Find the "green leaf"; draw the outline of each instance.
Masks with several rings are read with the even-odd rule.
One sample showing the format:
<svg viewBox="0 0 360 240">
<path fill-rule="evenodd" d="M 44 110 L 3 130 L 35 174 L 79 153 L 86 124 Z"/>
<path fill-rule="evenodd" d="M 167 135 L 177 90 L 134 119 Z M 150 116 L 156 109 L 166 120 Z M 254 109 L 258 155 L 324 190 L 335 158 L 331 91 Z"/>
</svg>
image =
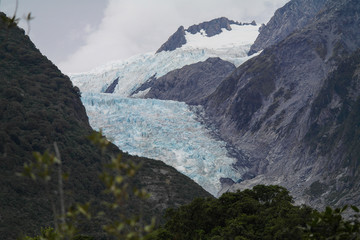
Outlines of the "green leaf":
<svg viewBox="0 0 360 240">
<path fill-rule="evenodd" d="M 358 207 L 352 205 L 351 207 L 355 212 L 359 213 L 360 212 Z"/>
<path fill-rule="evenodd" d="M 344 212 L 348 207 L 348 205 L 345 205 L 341 210 L 341 212 Z"/>
<path fill-rule="evenodd" d="M 116 176 L 115 179 L 116 183 L 120 183 L 119 184 L 123 182 L 124 178 L 121 176 Z"/>
</svg>

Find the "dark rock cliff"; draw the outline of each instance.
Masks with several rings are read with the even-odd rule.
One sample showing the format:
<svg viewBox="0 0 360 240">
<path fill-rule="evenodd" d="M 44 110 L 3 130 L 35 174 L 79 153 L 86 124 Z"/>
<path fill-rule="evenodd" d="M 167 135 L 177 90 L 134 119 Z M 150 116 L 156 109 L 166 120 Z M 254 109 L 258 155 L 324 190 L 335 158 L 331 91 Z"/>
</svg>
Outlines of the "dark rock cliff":
<svg viewBox="0 0 360 240">
<path fill-rule="evenodd" d="M 234 65 L 219 58 L 210 58 L 205 61 L 185 66 L 183 68 L 172 71 L 165 75 L 157 79 L 156 78 L 149 82 L 145 83 L 146 88 L 151 88 L 149 92 L 143 97 L 148 98 L 154 98 L 158 99 L 182 101 L 191 104 L 199 104 L 201 100 L 211 94 L 219 85 L 223 79 L 227 76 L 235 69 Z"/>
<path fill-rule="evenodd" d="M 58 199 L 57 193 L 52 191 L 47 195 L 43 185 L 17 176 L 16 173 L 21 172 L 24 164 L 33 161 L 32 151 L 43 152 L 47 149 L 53 153 L 53 143 L 57 142 L 60 150 L 63 164 L 63 171 L 70 173 L 69 179 L 65 184 L 65 192 L 70 192 L 65 199 L 67 207 L 74 202 L 82 203 L 91 200 L 95 208 L 100 207 L 101 203 L 107 197 L 101 192 L 105 189 L 98 176 L 102 169 L 102 164 L 109 160 L 110 156 L 122 152 L 113 145 L 110 146 L 109 154 L 102 156 L 100 150 L 95 148 L 87 139 L 92 130 L 89 125 L 85 110 L 81 102 L 79 89 L 73 87 L 69 78 L 61 73 L 47 58 L 43 56 L 21 29 L 15 27 L 7 28 L 4 23 L 5 15 L 1 13 L 0 24 L 0 197 L 1 201 L 0 216 L 0 233 L 1 239 L 14 239 L 22 233 L 32 235 L 38 233 L 42 227 L 53 225 L 53 217 L 50 199 Z M 195 197 L 211 196 L 187 177 L 177 172 L 174 168 L 170 167 L 159 161 L 131 156 L 123 152 L 123 161 L 143 162 L 143 166 L 139 171 L 131 184 L 148 190 L 153 196 L 146 202 L 130 200 L 127 210 L 132 213 L 139 213 L 141 208 L 148 221 L 153 216 L 157 216 L 160 221 L 162 214 L 167 207 L 188 203 Z M 86 226 L 85 233 L 101 238 L 101 221 L 109 219 L 98 219 Z M 51 181 L 50 188 L 55 189 L 56 183 Z"/>
<path fill-rule="evenodd" d="M 232 30 L 230 24 L 236 24 L 241 25 L 241 24 L 234 21 L 228 19 L 224 17 L 222 17 L 210 21 L 201 23 L 202 24 L 194 25 L 190 26 L 186 31 L 191 32 L 189 33 L 195 34 L 201 31 L 202 30 L 204 30 L 207 36 L 210 37 L 211 37 L 220 33 L 221 33 L 223 28 L 225 28 L 227 30 Z"/>
<path fill-rule="evenodd" d="M 172 35 L 169 38 L 157 51 L 156 53 L 158 53 L 164 51 L 172 51 L 176 49 L 177 48 L 179 48 L 185 44 L 186 44 L 185 31 L 184 27 L 182 26 L 180 26 L 176 32 Z"/>
<path fill-rule="evenodd" d="M 338 135 L 333 132 L 340 126 L 357 129 L 356 121 L 357 115 L 352 111 L 357 105 L 357 85 L 356 70 L 349 70 L 349 75 L 343 81 L 348 81 L 347 90 L 341 90 L 345 95 L 339 99 L 338 94 L 332 94 L 327 85 L 342 85 L 340 78 L 333 80 L 331 72 L 337 69 L 341 71 L 342 64 L 350 56 L 360 48 L 360 32 L 358 27 L 360 23 L 360 5 L 357 0 L 328 0 L 324 9 L 305 27 L 294 32 L 282 41 L 266 49 L 258 56 L 244 63 L 230 76 L 224 80 L 213 94 L 208 97 L 205 106 L 208 115 L 217 126 L 224 139 L 236 146 L 249 157 L 252 167 L 248 174 L 257 177 L 234 185 L 231 189 L 249 187 L 259 183 L 280 184 L 288 188 L 299 202 L 307 202 L 319 207 L 329 204 L 340 205 L 345 203 L 360 204 L 360 196 L 355 194 L 358 184 L 360 155 L 356 149 L 356 136 L 350 136 L 342 130 Z M 352 119 L 341 123 L 331 121 L 341 116 Z M 318 104 L 322 105 L 322 110 L 319 109 Z M 319 151 L 325 148 L 329 151 Z M 337 191 L 342 194 L 337 197 Z M 323 142 L 322 138 L 329 139 Z M 327 117 L 331 123 L 326 122 Z M 345 141 L 344 135 L 348 135 Z"/>
</svg>

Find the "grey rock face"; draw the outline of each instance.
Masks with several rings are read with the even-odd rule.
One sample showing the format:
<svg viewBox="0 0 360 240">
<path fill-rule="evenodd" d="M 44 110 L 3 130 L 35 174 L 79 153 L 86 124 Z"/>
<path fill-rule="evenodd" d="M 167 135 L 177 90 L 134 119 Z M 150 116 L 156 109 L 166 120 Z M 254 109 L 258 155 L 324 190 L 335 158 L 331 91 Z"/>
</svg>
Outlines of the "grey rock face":
<svg viewBox="0 0 360 240">
<path fill-rule="evenodd" d="M 220 178 L 220 181 L 223 189 L 225 187 L 229 187 L 231 186 L 235 183 L 232 179 L 228 178 Z"/>
<path fill-rule="evenodd" d="M 218 34 L 222 32 L 222 28 L 224 28 L 228 30 L 232 30 L 230 24 L 240 24 L 224 17 L 221 18 L 215 19 L 208 22 L 204 22 L 202 23 L 197 25 L 193 25 L 188 28 L 187 31 L 193 34 L 195 34 L 203 30 L 205 31 L 208 37 L 211 37 Z"/>
<path fill-rule="evenodd" d="M 234 70 L 235 66 L 231 63 L 224 61 L 219 58 L 210 58 L 205 61 L 185 66 L 183 68 L 172 71 L 158 79 L 154 79 L 146 84 L 146 87 L 151 87 L 150 91 L 145 96 L 145 98 L 154 98 L 158 99 L 182 101 L 191 104 L 199 104 L 201 100 L 209 95 L 218 87 L 222 80 Z M 144 87 L 139 87 L 143 90 Z"/>
<path fill-rule="evenodd" d="M 221 33 L 223 28 L 228 29 L 226 30 L 231 30 L 231 24 L 244 25 L 256 25 L 255 20 L 250 23 L 241 23 L 230 20 L 224 17 L 222 17 L 210 21 L 201 23 L 202 24 L 194 25 L 190 26 L 186 31 L 182 25 L 157 51 L 156 53 L 163 51 L 171 51 L 182 46 L 186 44 L 185 31 L 189 32 L 193 34 L 199 33 L 203 29 L 209 38 L 213 36 Z"/>
<path fill-rule="evenodd" d="M 360 205 L 360 195 L 355 196 L 359 177 L 359 164 L 346 165 L 349 154 L 358 159 L 357 155 L 346 147 L 351 141 L 332 134 L 337 124 L 328 127 L 326 131 L 321 127 L 324 119 L 334 120 L 334 108 L 344 109 L 345 99 L 342 104 L 337 94 L 322 93 L 328 84 L 330 75 L 346 58 L 360 48 L 360 32 L 358 27 L 360 23 L 360 5 L 357 0 L 346 0 L 338 1 L 327 1 L 327 6 L 315 17 L 316 21 L 312 22 L 302 29 L 295 32 L 281 42 L 265 49 L 262 53 L 243 64 L 221 83 L 215 92 L 206 99 L 205 106 L 208 115 L 218 127 L 223 139 L 238 147 L 248 157 L 252 167 L 248 175 L 252 178 L 231 186 L 230 190 L 240 189 L 258 184 L 279 184 L 287 187 L 300 203 L 309 203 L 318 208 L 327 204 L 335 205 L 347 203 Z M 358 89 L 358 78 L 350 82 L 346 91 L 354 95 L 351 109 L 355 108 Z M 313 139 L 317 143 L 323 141 L 322 137 L 331 139 L 326 146 L 333 148 L 325 153 L 320 151 L 321 147 L 308 140 Z M 329 104 L 323 104 L 315 118 L 313 113 L 317 101 L 321 103 L 325 100 L 316 100 L 322 94 Z M 338 191 L 344 195 L 335 197 Z M 315 133 L 318 138 L 311 137 Z"/>
<path fill-rule="evenodd" d="M 309 119 L 310 125 L 309 129 L 303 141 L 312 148 L 310 150 L 317 153 L 328 160 L 324 164 L 324 168 L 336 174 L 328 175 L 324 174 L 325 178 L 311 184 L 308 190 L 314 198 L 321 195 L 330 203 L 343 203 L 345 200 L 340 197 L 347 194 L 347 203 L 359 205 L 360 199 L 358 190 L 360 186 L 360 170 L 359 166 L 360 154 L 360 63 L 360 50 L 358 50 L 340 64 L 334 72 L 329 75 L 319 93 L 312 104 Z M 342 174 L 343 177 L 334 181 L 333 177 Z M 339 194 L 328 194 L 334 192 Z"/>
<path fill-rule="evenodd" d="M 309 23 L 324 6 L 327 0 L 292 0 L 285 5 L 281 8 L 276 11 L 274 15 L 267 24 L 260 28 L 260 32 L 259 35 L 252 46 L 248 54 L 251 55 L 266 48 L 279 42 L 284 39 L 288 36 L 293 32 L 300 29 Z"/>
</svg>

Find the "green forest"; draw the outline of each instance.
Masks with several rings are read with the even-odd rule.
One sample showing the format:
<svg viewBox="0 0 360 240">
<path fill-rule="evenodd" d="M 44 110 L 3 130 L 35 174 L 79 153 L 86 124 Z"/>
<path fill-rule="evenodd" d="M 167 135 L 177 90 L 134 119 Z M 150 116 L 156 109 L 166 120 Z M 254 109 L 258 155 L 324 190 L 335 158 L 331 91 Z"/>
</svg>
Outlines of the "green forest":
<svg viewBox="0 0 360 240">
<path fill-rule="evenodd" d="M 353 206 L 351 208 L 345 207 L 341 209 L 334 209 L 327 207 L 325 211 L 320 212 L 307 206 L 295 206 L 293 200 L 285 188 L 278 186 L 271 186 L 257 185 L 251 190 L 239 191 L 235 193 L 226 193 L 217 199 L 196 199 L 190 204 L 181 207 L 177 209 L 169 209 L 166 214 L 166 221 L 165 225 L 154 231 L 149 239 L 235 239 L 239 240 L 252 239 L 344 239 L 360 239 L 359 209 Z M 347 211 L 354 213 L 353 218 L 350 220 L 343 219 L 342 214 Z"/>
<path fill-rule="evenodd" d="M 325 211 L 320 212 L 307 206 L 295 206 L 289 193 L 285 188 L 274 185 L 269 186 L 257 185 L 252 189 L 224 194 L 219 198 L 198 198 L 189 204 L 175 209 L 168 209 L 165 216 L 166 222 L 154 230 L 149 229 L 150 233 L 141 236 L 132 231 L 116 239 L 135 239 L 158 240 L 185 239 L 238 240 L 255 240 L 290 239 L 294 240 L 309 239 L 320 240 L 324 239 L 355 240 L 360 239 L 359 209 L 354 206 L 334 209 L 327 207 Z M 32 238 L 28 236 L 27 240 L 54 239 L 63 239 L 51 228 L 44 228 L 41 235 Z M 97 239 L 85 234 L 71 239 Z M 351 213 L 351 217 L 347 219 L 342 218 L 344 213 Z"/>
</svg>

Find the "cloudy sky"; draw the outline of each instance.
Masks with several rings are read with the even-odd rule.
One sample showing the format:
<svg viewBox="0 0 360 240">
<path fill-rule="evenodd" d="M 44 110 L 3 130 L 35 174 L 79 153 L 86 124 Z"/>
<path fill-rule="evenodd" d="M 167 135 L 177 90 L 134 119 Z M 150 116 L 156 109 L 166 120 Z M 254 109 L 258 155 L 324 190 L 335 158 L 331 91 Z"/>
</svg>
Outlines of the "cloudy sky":
<svg viewBox="0 0 360 240">
<path fill-rule="evenodd" d="M 254 20 L 258 23 L 266 23 L 277 9 L 290 0 L 19 0 L 17 16 L 21 17 L 30 12 L 36 18 L 30 22 L 30 37 L 43 54 L 56 64 L 64 73 L 86 71 L 110 61 L 124 59 L 137 54 L 156 51 L 181 24 L 186 28 L 192 25 L 224 16 L 236 21 L 247 22 Z M 0 0 L 0 11 L 4 11 L 9 15 L 13 16 L 16 0 Z M 27 31 L 26 21 L 22 20 L 20 25 Z"/>
</svg>

